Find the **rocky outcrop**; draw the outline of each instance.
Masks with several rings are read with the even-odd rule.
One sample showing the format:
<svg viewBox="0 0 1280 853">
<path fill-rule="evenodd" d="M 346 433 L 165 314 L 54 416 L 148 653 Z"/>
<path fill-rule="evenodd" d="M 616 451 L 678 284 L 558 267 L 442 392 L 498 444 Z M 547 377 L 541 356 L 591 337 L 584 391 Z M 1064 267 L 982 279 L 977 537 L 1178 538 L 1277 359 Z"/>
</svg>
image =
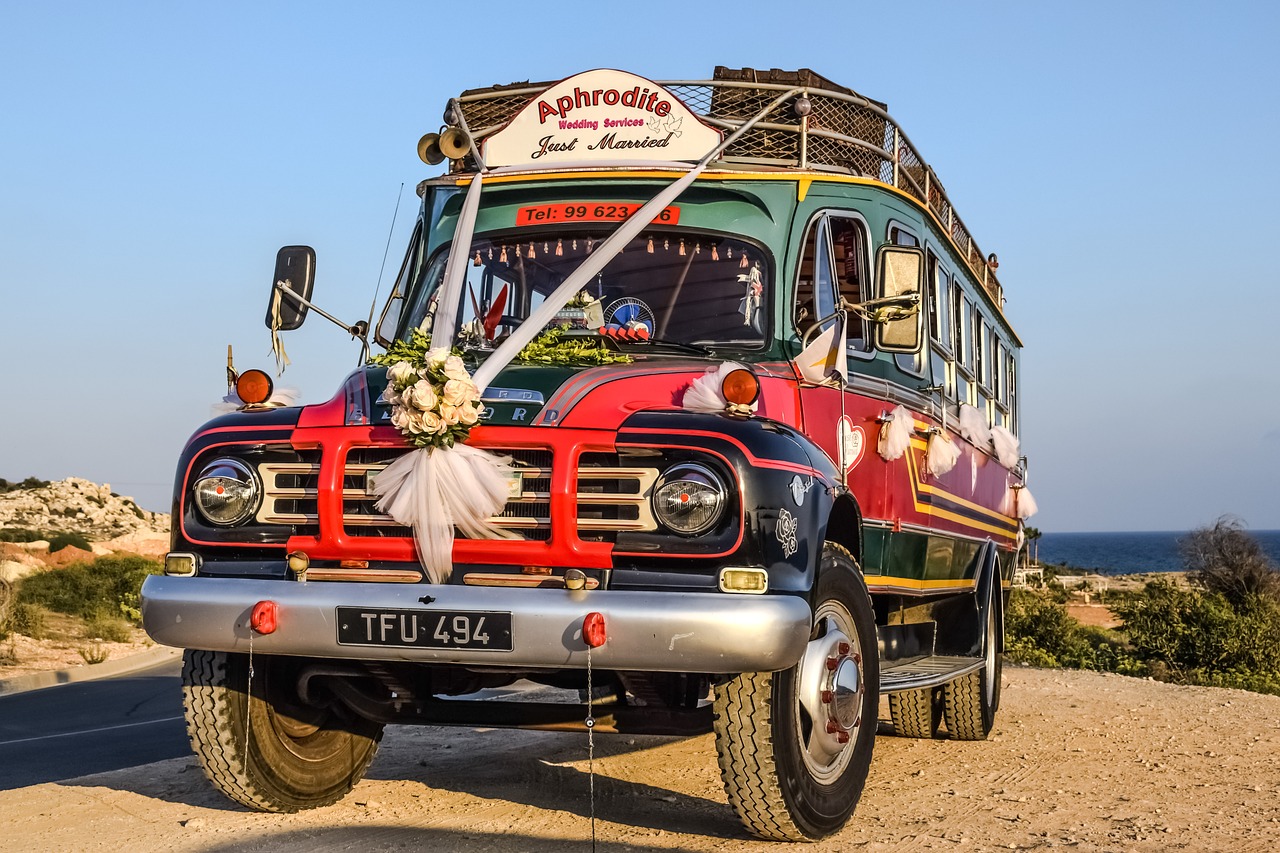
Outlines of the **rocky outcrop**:
<svg viewBox="0 0 1280 853">
<path fill-rule="evenodd" d="M 132 498 L 113 494 L 109 485 L 93 483 L 82 478 L 70 478 L 35 488 L 20 488 L 0 494 L 0 528 L 21 528 L 43 531 L 76 532 L 96 541 L 140 533 L 155 534 L 168 532 L 170 519 L 168 513 L 155 513 L 140 508 Z"/>
</svg>

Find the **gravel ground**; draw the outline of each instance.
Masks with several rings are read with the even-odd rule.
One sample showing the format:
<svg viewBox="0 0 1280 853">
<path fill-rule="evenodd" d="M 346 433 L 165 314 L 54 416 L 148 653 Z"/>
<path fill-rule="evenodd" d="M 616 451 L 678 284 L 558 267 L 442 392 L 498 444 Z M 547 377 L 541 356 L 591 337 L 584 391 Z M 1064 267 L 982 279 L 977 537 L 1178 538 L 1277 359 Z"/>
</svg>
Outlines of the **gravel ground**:
<svg viewBox="0 0 1280 853">
<path fill-rule="evenodd" d="M 848 828 L 814 845 L 774 845 L 747 839 L 724 800 L 710 735 L 691 738 L 597 736 L 594 761 L 596 851 L 896 850 L 1274 851 L 1280 841 L 1280 698 L 1213 688 L 1184 687 L 1106 674 L 1006 668 L 1003 705 L 992 738 L 985 742 L 920 741 L 895 737 L 883 723 L 866 792 Z M 193 759 L 178 759 L 79 779 L 0 792 L 0 850 L 90 850 L 309 851 L 317 850 L 592 851 L 587 738 L 579 734 L 399 727 L 390 729 L 370 774 L 345 800 L 331 807 L 295 815 L 256 815 L 233 805 L 211 789 Z"/>
</svg>

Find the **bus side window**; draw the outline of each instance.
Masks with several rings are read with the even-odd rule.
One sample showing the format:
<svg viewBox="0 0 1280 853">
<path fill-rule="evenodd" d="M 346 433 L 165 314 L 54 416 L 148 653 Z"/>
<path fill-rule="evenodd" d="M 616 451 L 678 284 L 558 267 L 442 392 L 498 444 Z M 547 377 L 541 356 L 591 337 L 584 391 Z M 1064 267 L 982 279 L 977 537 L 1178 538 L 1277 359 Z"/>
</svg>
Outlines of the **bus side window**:
<svg viewBox="0 0 1280 853">
<path fill-rule="evenodd" d="M 955 400 L 954 350 L 952 341 L 951 302 L 951 277 L 931 251 L 928 256 L 929 272 L 927 280 L 928 292 L 931 365 L 932 370 L 931 385 L 941 386 L 941 396 L 948 400 Z"/>
<path fill-rule="evenodd" d="M 817 321 L 828 318 L 835 312 L 837 305 L 831 267 L 829 240 L 829 227 L 827 217 L 823 216 L 814 222 L 805 238 L 798 273 L 794 314 L 794 325 L 801 336 Z"/>
<path fill-rule="evenodd" d="M 848 303 L 859 303 L 869 298 L 869 290 L 865 285 L 865 241 L 861 225 L 855 220 L 832 216 L 830 220 L 831 241 L 834 254 L 834 270 L 840 297 Z M 849 349 L 861 352 L 869 350 L 867 322 L 850 311 L 847 320 L 847 340 Z"/>
</svg>

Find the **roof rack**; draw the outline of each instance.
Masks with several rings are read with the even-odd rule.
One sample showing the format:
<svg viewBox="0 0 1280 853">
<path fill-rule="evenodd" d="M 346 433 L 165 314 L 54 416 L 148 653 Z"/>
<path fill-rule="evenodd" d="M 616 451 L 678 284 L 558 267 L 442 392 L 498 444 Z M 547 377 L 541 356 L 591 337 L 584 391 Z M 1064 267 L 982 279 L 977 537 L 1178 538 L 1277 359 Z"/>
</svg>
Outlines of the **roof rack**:
<svg viewBox="0 0 1280 853">
<path fill-rule="evenodd" d="M 1003 291 L 992 268 L 954 208 L 937 177 L 904 132 L 888 114 L 885 104 L 868 99 L 805 68 L 795 71 L 717 68 L 711 80 L 658 81 L 706 123 L 732 132 L 763 109 L 780 93 L 801 85 L 807 91 L 752 128 L 722 154 L 719 163 L 771 168 L 790 168 L 853 175 L 878 181 L 912 196 L 929 209 L 948 234 L 955 249 L 998 307 L 1003 307 Z M 521 109 L 555 82 L 533 83 L 526 82 L 469 90 L 456 99 L 466 126 L 477 143 L 506 125 Z M 450 162 L 450 173 L 473 171 L 476 165 L 470 157 Z M 808 99 L 808 112 L 802 117 L 796 107 L 801 98 Z"/>
</svg>

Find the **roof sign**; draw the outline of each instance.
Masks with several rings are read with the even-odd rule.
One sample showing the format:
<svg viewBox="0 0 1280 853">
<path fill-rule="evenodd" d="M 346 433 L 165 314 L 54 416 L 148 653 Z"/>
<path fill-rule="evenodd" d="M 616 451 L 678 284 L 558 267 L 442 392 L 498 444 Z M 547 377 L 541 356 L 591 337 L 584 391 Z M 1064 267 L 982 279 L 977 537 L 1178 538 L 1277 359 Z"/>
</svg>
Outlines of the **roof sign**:
<svg viewBox="0 0 1280 853">
<path fill-rule="evenodd" d="M 552 86 L 533 99 L 504 127 L 484 141 L 483 156 L 487 166 L 533 165 L 638 160 L 698 161 L 722 140 L 720 131 L 706 124 L 671 93 L 654 82 L 626 72 L 604 69 L 583 72 Z"/>
</svg>

